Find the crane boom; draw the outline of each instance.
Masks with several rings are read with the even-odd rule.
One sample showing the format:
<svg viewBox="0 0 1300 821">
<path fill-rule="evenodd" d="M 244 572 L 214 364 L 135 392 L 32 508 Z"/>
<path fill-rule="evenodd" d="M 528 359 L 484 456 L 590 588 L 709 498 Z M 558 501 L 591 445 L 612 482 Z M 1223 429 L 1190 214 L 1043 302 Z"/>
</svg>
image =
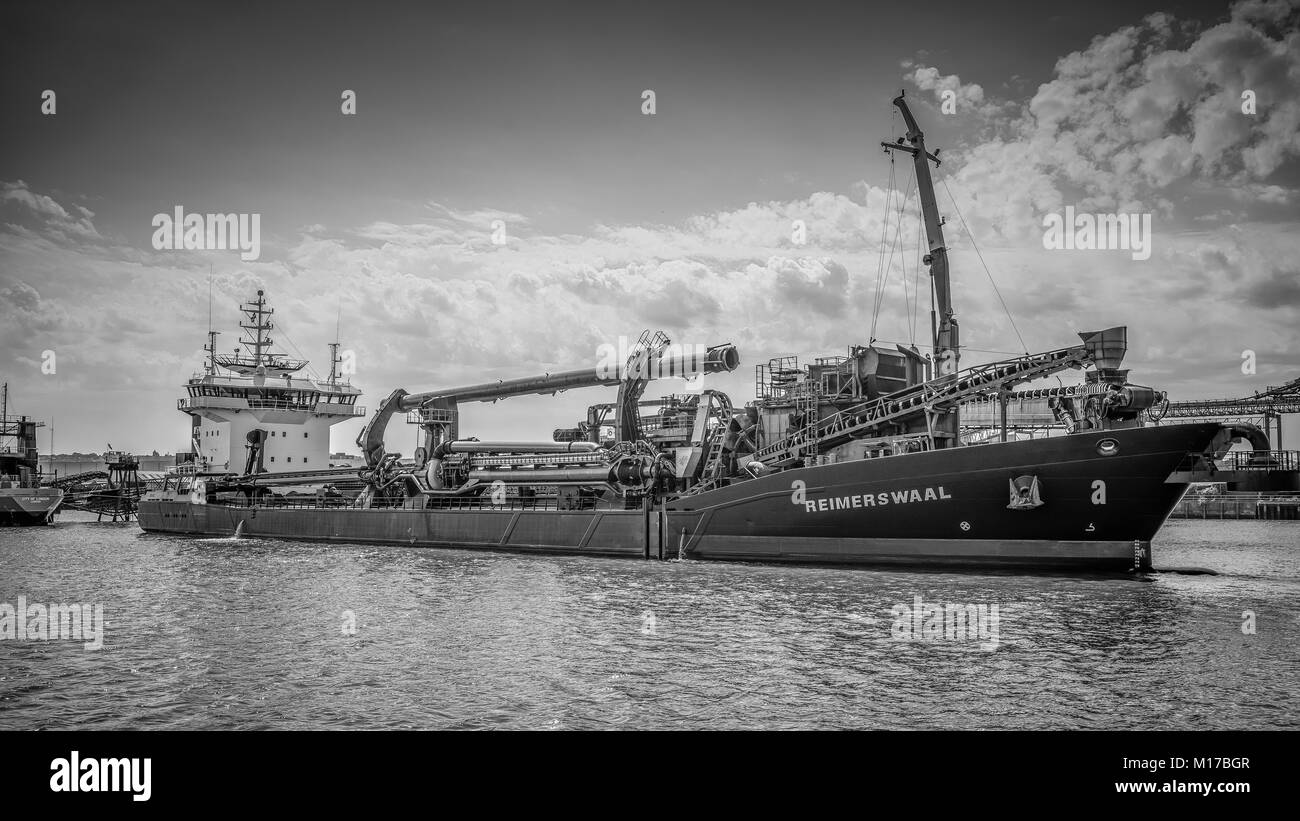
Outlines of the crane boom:
<svg viewBox="0 0 1300 821">
<path fill-rule="evenodd" d="M 960 357 L 959 328 L 954 313 L 946 245 L 929 163 L 940 164 L 937 155 L 927 152 L 924 135 L 911 112 L 902 93 L 892 101 L 901 113 L 908 129 L 906 135 L 895 143 L 881 142 L 886 151 L 901 151 L 912 155 L 929 251 L 922 261 L 930 267 L 937 312 L 933 342 L 938 381 L 944 381 L 958 372 Z M 956 443 L 959 426 L 958 414 L 955 409 L 937 422 L 937 429 L 947 432 L 948 436 L 942 440 L 944 445 Z M 904 144 L 904 138 L 910 145 Z"/>
</svg>

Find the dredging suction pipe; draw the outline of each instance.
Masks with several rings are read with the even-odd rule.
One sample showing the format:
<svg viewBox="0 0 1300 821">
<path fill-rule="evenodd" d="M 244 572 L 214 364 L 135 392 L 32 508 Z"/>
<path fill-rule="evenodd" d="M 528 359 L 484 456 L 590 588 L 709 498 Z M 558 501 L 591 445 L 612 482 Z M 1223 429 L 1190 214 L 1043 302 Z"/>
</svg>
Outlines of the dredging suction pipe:
<svg viewBox="0 0 1300 821">
<path fill-rule="evenodd" d="M 608 367 L 596 366 L 550 374 L 457 387 L 412 394 L 398 387 L 381 405 L 356 440 L 365 457 L 367 468 L 374 469 L 384 458 L 383 436 L 388 422 L 394 413 L 415 410 L 435 402 L 446 403 L 493 401 L 514 396 L 537 394 L 553 394 L 570 389 L 618 384 L 630 376 L 653 380 L 667 378 L 689 378 L 702 373 L 707 374 L 734 371 L 740 364 L 739 353 L 733 344 L 712 346 L 704 351 L 686 350 L 671 346 L 663 353 L 646 361 L 635 373 L 629 374 L 624 362 L 617 362 Z"/>
<path fill-rule="evenodd" d="M 410 411 L 437 400 L 457 402 L 490 401 L 516 396 L 535 394 L 552 394 L 571 389 L 604 385 L 616 385 L 629 375 L 622 362 L 610 367 L 589 367 L 551 374 L 485 383 L 405 395 L 400 400 L 400 411 Z M 669 352 L 665 355 L 650 359 L 643 367 L 641 375 L 645 379 L 689 378 L 702 373 L 731 372 L 739 365 L 739 355 L 734 345 L 727 344 L 713 347 L 703 352 Z"/>
</svg>

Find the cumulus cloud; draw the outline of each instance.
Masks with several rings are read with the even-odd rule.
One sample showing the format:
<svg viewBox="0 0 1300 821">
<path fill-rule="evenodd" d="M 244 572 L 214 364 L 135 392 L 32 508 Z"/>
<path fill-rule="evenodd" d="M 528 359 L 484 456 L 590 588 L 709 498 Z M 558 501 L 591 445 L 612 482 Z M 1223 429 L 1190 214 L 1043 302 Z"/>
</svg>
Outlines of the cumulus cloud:
<svg viewBox="0 0 1300 821">
<path fill-rule="evenodd" d="M 1042 215 L 1070 203 L 1083 210 L 1156 212 L 1167 226 L 1200 217 L 1175 205 L 1188 188 L 1212 185 L 1225 196 L 1267 207 L 1293 201 L 1295 174 L 1280 173 L 1300 159 L 1300 97 L 1293 92 L 1300 80 L 1300 7 L 1292 0 L 1253 0 L 1235 5 L 1228 20 L 1201 30 L 1164 12 L 1094 39 L 1086 48 L 1058 59 L 1053 76 L 1012 116 L 1002 118 L 998 137 L 952 153 L 961 209 L 978 215 L 979 226 L 995 241 L 1025 242 L 1041 231 Z M 906 75 L 918 88 L 956 90 L 979 112 L 983 89 L 922 65 Z M 1254 96 L 1255 113 L 1243 112 L 1244 96 Z"/>
<path fill-rule="evenodd" d="M 78 205 L 71 206 L 79 216 L 74 216 L 50 196 L 33 192 L 23 180 L 0 183 L 0 202 L 16 205 L 33 217 L 44 227 L 49 235 L 65 241 L 71 238 L 86 239 L 101 239 L 91 220 L 95 213 Z"/>
<path fill-rule="evenodd" d="M 912 61 L 903 61 L 903 67 L 912 70 L 903 77 L 922 90 L 933 92 L 936 102 L 940 104 L 950 100 L 955 108 L 955 113 L 976 115 L 982 117 L 993 116 L 1010 103 L 987 100 L 983 87 L 976 83 L 963 84 L 957 74 L 944 75 L 935 67 L 916 64 Z"/>
</svg>

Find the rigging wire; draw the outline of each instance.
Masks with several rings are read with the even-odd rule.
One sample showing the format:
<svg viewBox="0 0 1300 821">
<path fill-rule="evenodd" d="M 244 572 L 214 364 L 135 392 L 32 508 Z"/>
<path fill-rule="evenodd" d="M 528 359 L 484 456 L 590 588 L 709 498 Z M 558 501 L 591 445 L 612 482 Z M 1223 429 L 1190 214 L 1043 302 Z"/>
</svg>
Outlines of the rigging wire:
<svg viewBox="0 0 1300 821">
<path fill-rule="evenodd" d="M 923 258 L 922 249 L 924 238 L 924 230 L 917 230 L 917 251 L 914 268 L 914 276 L 912 310 L 910 321 L 910 327 L 911 347 L 915 348 L 916 329 L 919 325 L 919 283 Z M 922 207 L 918 196 L 918 226 L 923 224 Z"/>
<path fill-rule="evenodd" d="M 298 348 L 282 329 L 277 326 L 276 331 L 277 335 L 289 346 L 300 360 L 307 362 L 306 369 L 311 376 L 313 382 L 323 382 L 320 375 L 310 363 L 308 359 Z"/>
<path fill-rule="evenodd" d="M 908 323 L 908 333 L 910 337 L 912 333 L 910 322 L 912 301 L 909 293 L 907 272 L 906 267 L 906 248 L 900 255 L 901 281 L 903 290 L 904 304 L 904 318 Z"/>
<path fill-rule="evenodd" d="M 882 282 L 884 271 L 884 251 L 888 235 L 888 226 L 894 192 L 896 187 L 895 162 L 892 154 L 890 154 L 890 168 L 887 189 L 887 196 L 882 219 L 882 228 L 877 265 L 877 272 L 874 286 L 872 312 L 872 323 L 869 338 L 874 336 L 876 325 L 876 319 L 883 296 Z"/>
<path fill-rule="evenodd" d="M 911 325 L 912 305 L 912 297 L 909 293 L 906 265 L 906 251 L 904 247 L 899 255 L 901 272 L 901 281 L 904 299 L 904 318 L 908 323 L 908 336 L 915 336 Z M 906 204 L 906 200 L 900 209 L 899 222 L 900 234 L 897 241 L 902 245 L 902 219 Z"/>
<path fill-rule="evenodd" d="M 888 237 L 888 231 L 893 200 L 897 189 L 895 156 L 892 152 L 886 151 L 889 161 L 889 172 L 886 201 L 882 216 L 882 227 L 877 264 L 877 271 L 874 287 L 872 311 L 872 321 L 869 336 L 869 345 L 873 343 L 880 309 L 883 301 L 887 274 L 885 267 L 885 248 Z M 891 132 L 891 143 L 896 136 L 898 127 L 898 113 L 892 105 L 888 108 Z"/>
<path fill-rule="evenodd" d="M 905 259 L 906 251 L 903 245 L 903 227 L 907 204 L 918 183 L 914 170 L 910 181 L 907 193 L 899 205 L 895 236 L 886 273 L 886 287 L 889 275 L 892 270 L 892 262 L 893 256 L 897 251 L 900 261 L 904 290 L 906 298 L 906 278 Z M 883 306 L 883 291 L 882 293 L 882 308 Z"/>
<path fill-rule="evenodd" d="M 871 336 L 873 336 L 877 327 L 880 310 L 883 305 L 886 288 L 892 267 L 892 261 L 901 244 L 902 236 L 902 224 L 906 205 L 917 182 L 914 171 L 907 192 L 900 202 L 894 240 L 891 246 L 888 260 L 885 264 L 883 276 L 878 277 L 878 297 L 874 308 L 871 329 Z M 886 216 L 886 223 L 888 223 L 890 215 L 887 211 Z M 880 253 L 883 259 L 883 246 Z M 906 288 L 904 270 L 904 287 Z"/>
<path fill-rule="evenodd" d="M 999 301 L 1023 349 L 1022 353 L 1028 355 L 1029 351 L 1003 298 L 990 270 L 983 257 L 965 219 L 950 190 L 945 175 L 940 178 L 966 233 L 981 263 Z"/>
</svg>

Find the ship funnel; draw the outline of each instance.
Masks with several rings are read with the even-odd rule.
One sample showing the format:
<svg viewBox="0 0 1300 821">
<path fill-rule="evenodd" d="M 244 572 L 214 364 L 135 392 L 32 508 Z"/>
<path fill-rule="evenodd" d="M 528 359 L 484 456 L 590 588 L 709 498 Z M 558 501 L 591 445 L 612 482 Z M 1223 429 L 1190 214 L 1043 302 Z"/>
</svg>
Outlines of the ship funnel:
<svg viewBox="0 0 1300 821">
<path fill-rule="evenodd" d="M 1100 331 L 1078 333 L 1080 338 L 1099 371 L 1113 371 L 1118 369 L 1122 363 L 1127 351 L 1127 326 L 1118 326 Z"/>
</svg>

